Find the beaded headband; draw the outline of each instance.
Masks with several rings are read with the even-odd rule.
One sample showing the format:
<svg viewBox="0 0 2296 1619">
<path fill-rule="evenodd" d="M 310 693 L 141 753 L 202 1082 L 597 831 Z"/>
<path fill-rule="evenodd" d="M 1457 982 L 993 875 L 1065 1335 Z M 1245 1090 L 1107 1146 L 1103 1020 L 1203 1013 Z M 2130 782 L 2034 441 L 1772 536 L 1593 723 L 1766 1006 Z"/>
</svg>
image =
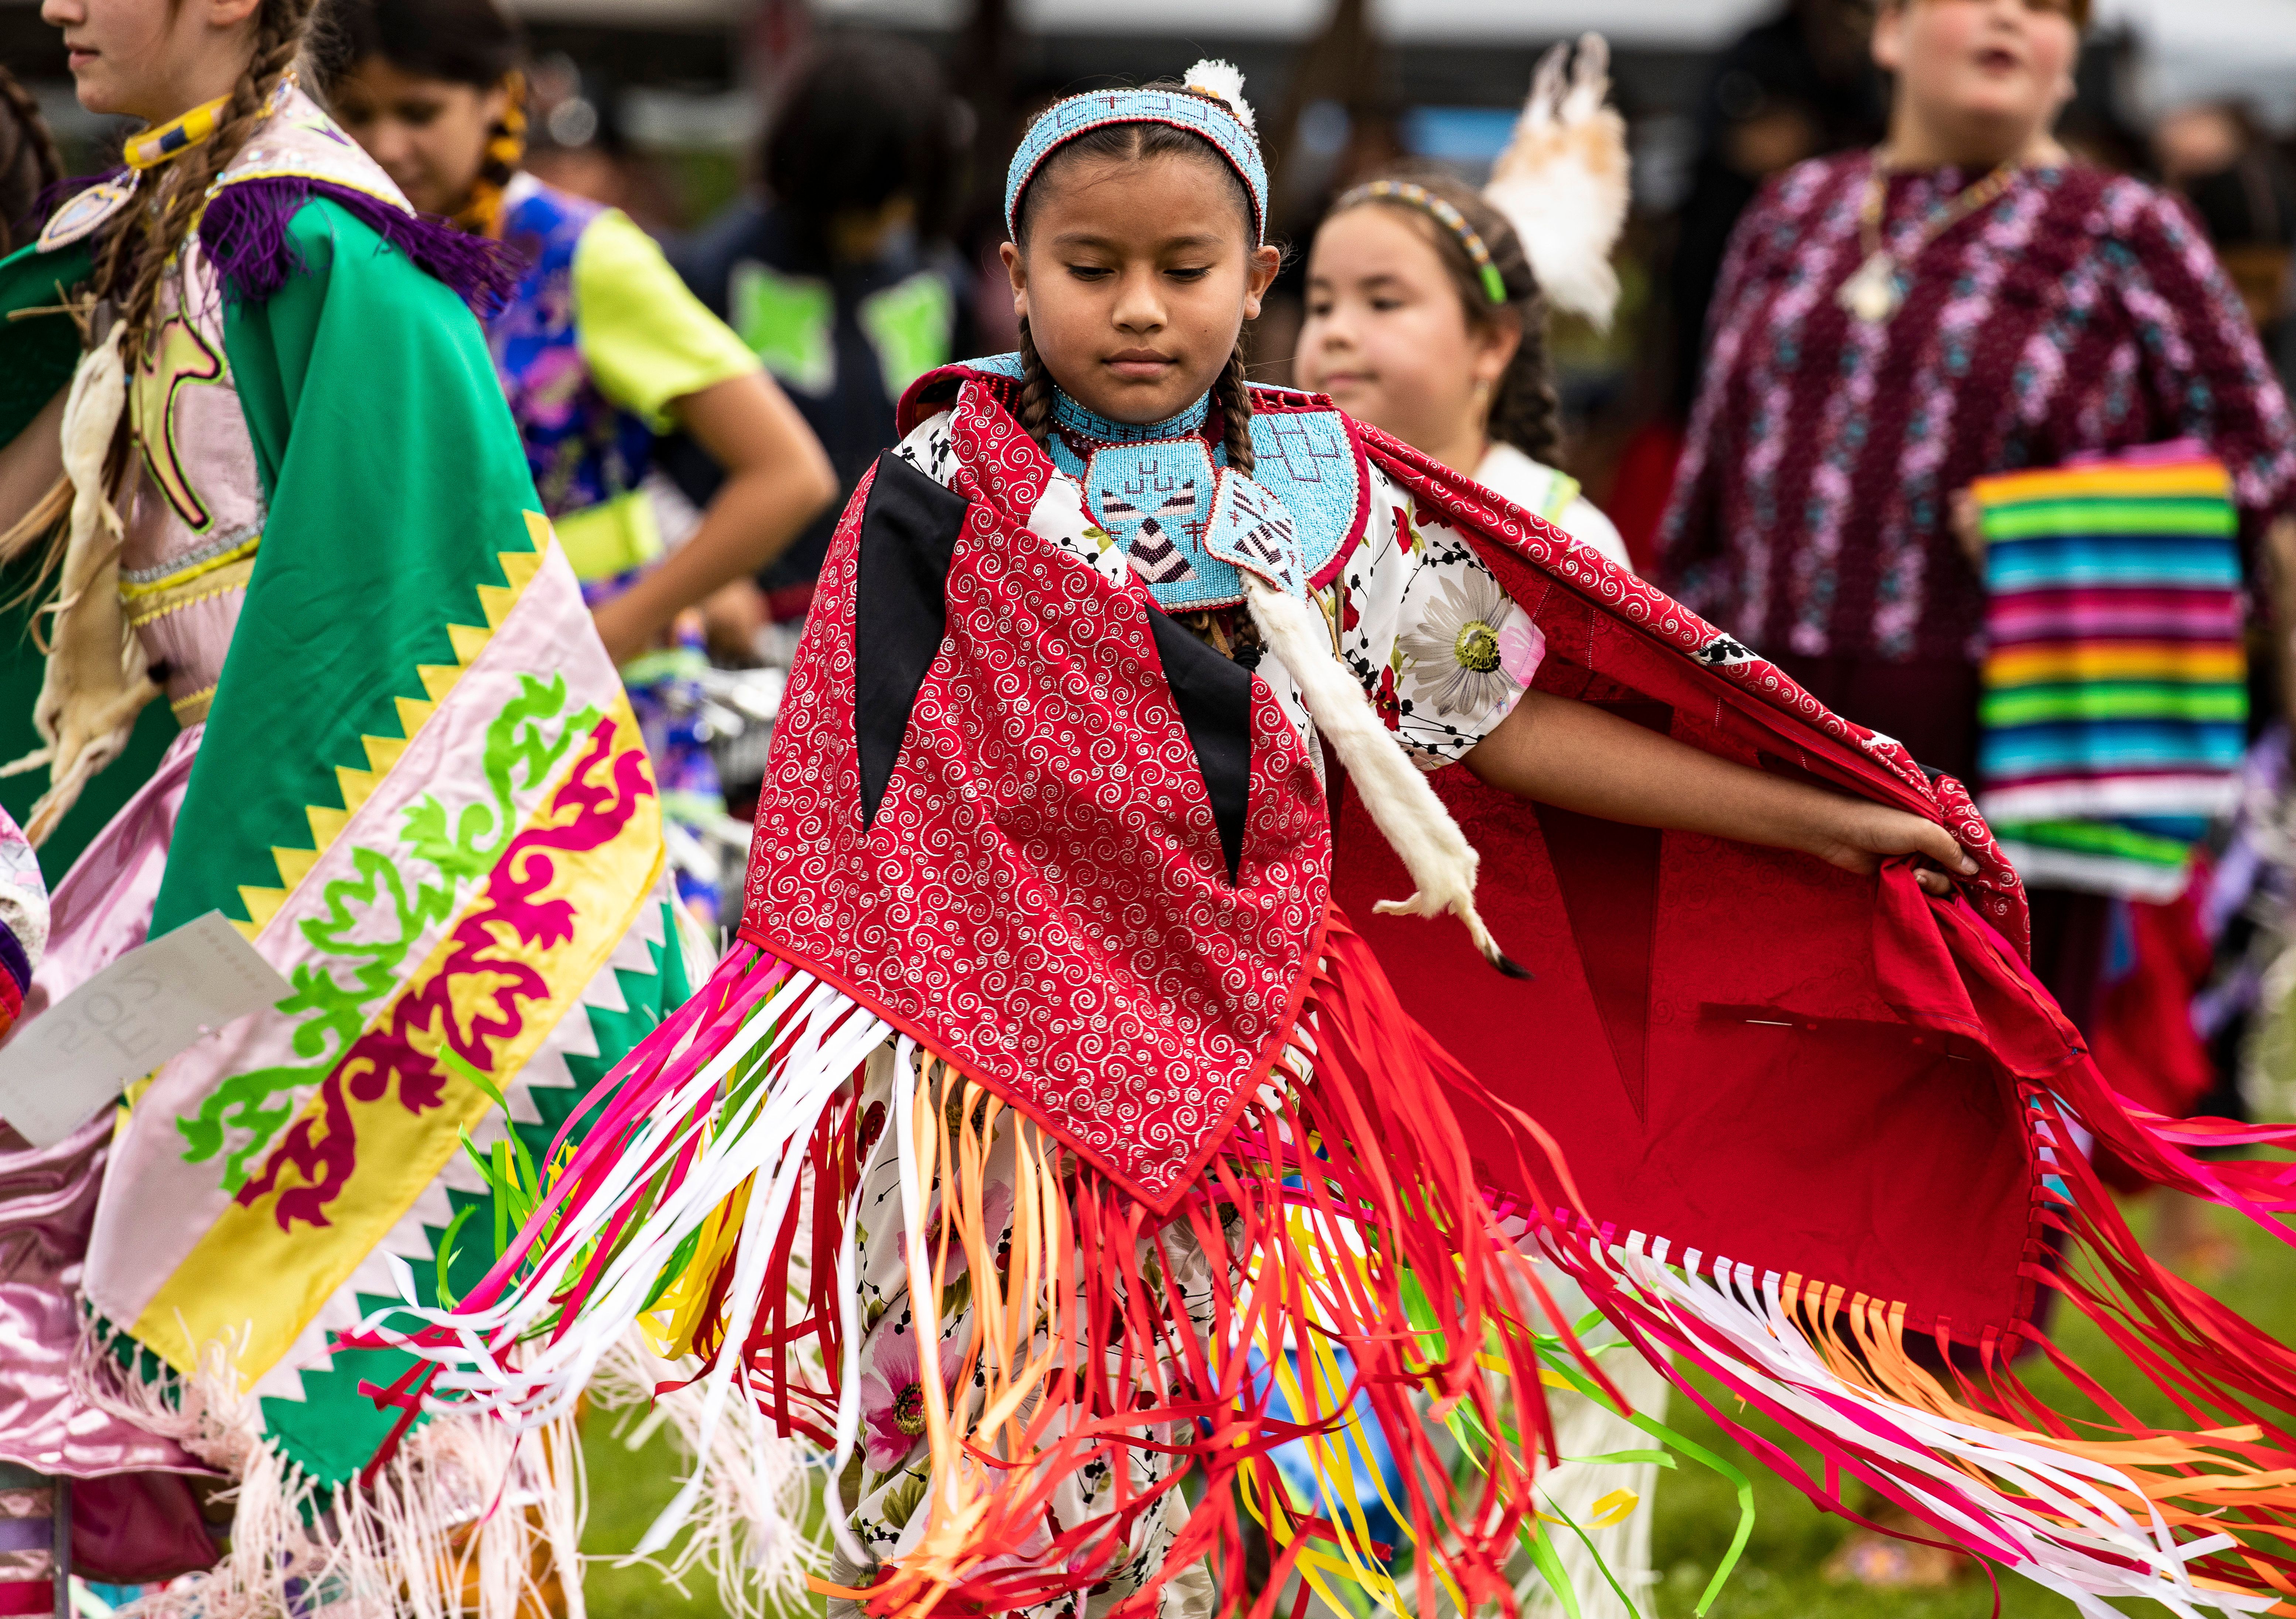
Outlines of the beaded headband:
<svg viewBox="0 0 2296 1619">
<path fill-rule="evenodd" d="M 1495 306 L 1505 306 L 1509 300 L 1504 280 L 1480 233 L 1456 206 L 1417 184 L 1407 181 L 1379 180 L 1352 189 L 1334 202 L 1333 214 L 1362 203 L 1376 200 L 1398 201 L 1420 209 L 1452 232 L 1458 238 L 1474 266 L 1486 297 Z"/>
<path fill-rule="evenodd" d="M 1268 182 L 1250 109 L 1242 97 L 1242 76 L 1228 63 L 1201 61 L 1185 77 L 1186 90 L 1116 90 L 1074 95 L 1053 105 L 1029 127 L 1008 168 L 1005 205 L 1008 230 L 1017 241 L 1017 221 L 1023 192 L 1045 162 L 1063 144 L 1095 129 L 1121 123 L 1160 123 L 1180 128 L 1206 140 L 1226 159 L 1243 182 L 1251 201 L 1255 246 L 1266 241 Z"/>
</svg>

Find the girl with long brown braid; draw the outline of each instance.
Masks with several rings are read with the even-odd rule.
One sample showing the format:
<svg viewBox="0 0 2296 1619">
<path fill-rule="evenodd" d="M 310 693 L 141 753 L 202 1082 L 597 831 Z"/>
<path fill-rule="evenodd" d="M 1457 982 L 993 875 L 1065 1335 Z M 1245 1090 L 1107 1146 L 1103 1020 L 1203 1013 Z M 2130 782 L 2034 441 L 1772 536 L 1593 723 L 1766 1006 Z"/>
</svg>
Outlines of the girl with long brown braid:
<svg viewBox="0 0 2296 1619">
<path fill-rule="evenodd" d="M 50 0 L 86 109 L 143 119 L 120 169 L 69 200 L 0 270 L 0 516 L 7 552 L 43 557 L 54 580 L 37 719 L 47 786 L 26 830 L 39 842 L 162 697 L 176 732 L 156 767 L 55 886 L 51 944 L 25 1000 L 26 1032 L 128 953 L 184 928 L 235 928 L 276 999 L 185 1047 L 141 1050 L 131 1101 L 101 1087 L 0 1090 L 0 1460 L 67 1476 L 122 1514 L 137 1566 L 81 1572 L 140 1582 L 216 1566 L 168 1601 L 209 1614 L 294 1612 L 291 1590 L 324 1568 L 330 1598 L 373 1613 L 523 1612 L 575 1555 L 562 1435 L 513 1451 L 464 1424 L 409 1432 L 358 1393 L 365 1370 L 332 1353 L 359 1296 L 413 1252 L 440 1290 L 465 1286 L 453 1214 L 474 1208 L 462 1145 L 503 1129 L 493 1105 L 548 1118 L 570 1078 L 562 1052 L 617 1038 L 582 1012 L 586 997 L 658 1018 L 692 982 L 662 872 L 660 803 L 631 713 L 538 498 L 472 310 L 507 282 L 500 249 L 417 213 L 297 82 L 309 0 Z M 220 1562 L 181 1475 L 228 1474 L 238 1513 Z M 146 956 L 153 994 L 191 993 Z"/>
</svg>

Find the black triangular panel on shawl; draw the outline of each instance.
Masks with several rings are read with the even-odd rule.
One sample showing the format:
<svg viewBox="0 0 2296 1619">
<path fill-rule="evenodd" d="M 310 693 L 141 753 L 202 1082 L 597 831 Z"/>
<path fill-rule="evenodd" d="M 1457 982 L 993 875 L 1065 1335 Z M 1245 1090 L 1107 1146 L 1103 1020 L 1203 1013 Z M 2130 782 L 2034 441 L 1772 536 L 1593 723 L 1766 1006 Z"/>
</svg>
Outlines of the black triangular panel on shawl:
<svg viewBox="0 0 2296 1619">
<path fill-rule="evenodd" d="M 863 826 L 872 824 L 898 757 L 915 699 L 947 634 L 947 581 L 968 502 L 893 453 L 881 455 L 860 532 L 855 601 L 855 716 Z"/>
<path fill-rule="evenodd" d="M 1149 622 L 1174 700 L 1205 782 L 1231 883 L 1237 878 L 1246 823 L 1250 765 L 1252 675 L 1196 638 L 1160 610 L 1150 609 Z"/>
<path fill-rule="evenodd" d="M 916 698 L 947 635 L 947 582 L 969 503 L 897 454 L 881 455 L 860 530 L 855 599 L 855 723 L 863 826 L 872 824 L 898 759 Z M 1148 617 L 1170 691 L 1205 782 L 1231 881 L 1238 871 L 1246 823 L 1250 766 L 1251 675 L 1152 609 Z"/>
</svg>

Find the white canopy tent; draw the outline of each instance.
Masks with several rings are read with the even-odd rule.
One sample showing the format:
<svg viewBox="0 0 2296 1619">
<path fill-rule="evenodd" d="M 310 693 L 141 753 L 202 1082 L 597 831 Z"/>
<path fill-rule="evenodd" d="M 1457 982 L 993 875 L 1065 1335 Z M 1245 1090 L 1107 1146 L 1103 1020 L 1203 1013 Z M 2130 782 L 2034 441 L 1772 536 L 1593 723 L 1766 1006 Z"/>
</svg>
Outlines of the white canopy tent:
<svg viewBox="0 0 2296 1619">
<path fill-rule="evenodd" d="M 2143 81 L 2134 88 L 2143 107 L 2155 112 L 2198 100 L 2230 99 L 2249 102 L 2270 123 L 2284 131 L 2296 126 L 2296 0 L 2097 0 L 2099 22 L 2131 28 L 2145 46 L 2141 61 Z"/>
</svg>

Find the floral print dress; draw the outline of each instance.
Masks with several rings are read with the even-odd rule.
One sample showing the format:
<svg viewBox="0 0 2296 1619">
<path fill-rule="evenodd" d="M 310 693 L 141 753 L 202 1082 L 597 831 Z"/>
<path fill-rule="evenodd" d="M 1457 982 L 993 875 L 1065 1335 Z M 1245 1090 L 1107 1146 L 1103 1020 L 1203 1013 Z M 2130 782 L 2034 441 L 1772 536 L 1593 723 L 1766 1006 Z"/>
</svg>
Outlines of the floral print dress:
<svg viewBox="0 0 2296 1619">
<path fill-rule="evenodd" d="M 1423 770 L 1458 762 L 1505 717 L 1529 684 L 1544 649 L 1542 635 L 1461 536 L 1374 470 L 1366 531 L 1316 602 L 1332 628 L 1334 649 Z M 882 1136 L 894 1092 L 890 1048 L 873 1059 L 865 1091 L 860 1153 L 865 1170 L 858 1235 L 861 1321 L 860 1445 L 835 1489 L 856 1543 L 878 1565 L 911 1551 L 923 1530 L 930 1465 L 924 1416 L 923 1378 L 940 1378 L 960 1423 L 970 1391 L 947 1388 L 973 1328 L 964 1255 L 948 1255 L 937 1341 L 927 1350 L 912 1303 L 897 1160 Z M 1186 1511 L 1162 1506 L 1140 1515 L 1105 1579 L 1089 1593 L 1025 1610 L 1031 1619 L 1094 1619 L 1142 1588 L 1158 1569 Z M 1278 660 L 1259 661 L 1248 616 L 1236 609 L 1184 618 L 1208 642 L 1252 666 L 1283 701 L 1316 756 L 1315 732 L 1302 699 Z M 1167 1231 L 1144 1261 L 1176 1280 L 1200 1330 L 1208 1327 L 1210 1277 L 1207 1257 L 1185 1234 Z M 1061 1489 L 1047 1537 L 1112 1510 L 1119 1485 L 1103 1466 L 1081 1471 Z M 955 465 L 946 413 L 922 422 L 895 453 L 945 485 Z M 1010 1234 L 1013 1115 L 1005 1112 L 992 1151 L 984 1211 Z M 1160 1619 L 1195 1619 L 1210 1612 L 1213 1590 L 1201 1564 L 1170 1581 L 1160 1594 Z M 1168 1476 L 1172 1458 L 1143 1448 L 1128 1451 L 1129 1493 L 1150 1492 Z M 1122 552 L 1062 537 L 1088 564 L 1105 571 L 1131 566 Z M 840 1553 L 830 1578 L 847 1588 L 867 1585 L 875 1571 Z M 858 1619 L 858 1604 L 832 1600 L 831 1619 Z"/>
</svg>

